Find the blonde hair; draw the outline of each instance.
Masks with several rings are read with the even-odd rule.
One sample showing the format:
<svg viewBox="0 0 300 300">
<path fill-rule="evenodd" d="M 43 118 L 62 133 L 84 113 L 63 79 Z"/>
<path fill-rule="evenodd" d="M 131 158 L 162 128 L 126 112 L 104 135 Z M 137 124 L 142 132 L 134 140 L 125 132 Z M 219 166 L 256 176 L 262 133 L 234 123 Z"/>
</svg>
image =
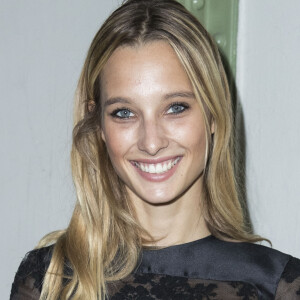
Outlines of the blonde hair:
<svg viewBox="0 0 300 300">
<path fill-rule="evenodd" d="M 100 137 L 101 125 L 100 84 L 101 72 L 108 59 L 117 48 L 124 45 L 133 46 L 159 40 L 166 41 L 171 45 L 185 69 L 193 87 L 197 99 L 205 117 L 209 149 L 207 155 L 208 162 L 204 175 L 203 215 L 211 233 L 218 238 L 252 242 L 261 241 L 260 237 L 252 235 L 245 224 L 242 206 L 238 199 L 232 160 L 233 144 L 233 135 L 232 112 L 230 94 L 226 77 L 217 47 L 202 25 L 182 6 L 174 0 L 128 0 L 109 17 L 97 33 L 89 49 L 79 81 L 75 103 L 73 141 L 71 156 L 72 172 L 77 195 L 77 201 L 68 229 L 52 233 L 41 240 L 39 247 L 55 242 L 51 261 L 44 280 L 41 298 L 46 300 L 67 299 L 104 299 L 107 294 L 107 283 L 123 278 L 132 272 L 137 265 L 146 233 L 137 222 L 127 197 L 124 185 L 114 170 L 104 143 Z M 210 130 L 212 121 L 214 125 L 214 134 Z"/>
</svg>

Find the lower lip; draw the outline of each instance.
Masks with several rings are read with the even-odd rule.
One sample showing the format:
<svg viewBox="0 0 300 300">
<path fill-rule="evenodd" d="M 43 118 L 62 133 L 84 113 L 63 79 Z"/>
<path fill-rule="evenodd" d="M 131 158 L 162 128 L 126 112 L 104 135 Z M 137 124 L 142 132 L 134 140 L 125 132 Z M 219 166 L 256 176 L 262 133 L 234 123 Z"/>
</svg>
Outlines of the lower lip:
<svg viewBox="0 0 300 300">
<path fill-rule="evenodd" d="M 132 164 L 137 171 L 141 176 L 142 177 L 148 181 L 155 182 L 160 182 L 168 180 L 175 172 L 178 166 L 181 161 L 181 157 L 180 157 L 177 163 L 172 168 L 165 172 L 160 174 L 144 172 L 132 163 Z"/>
</svg>

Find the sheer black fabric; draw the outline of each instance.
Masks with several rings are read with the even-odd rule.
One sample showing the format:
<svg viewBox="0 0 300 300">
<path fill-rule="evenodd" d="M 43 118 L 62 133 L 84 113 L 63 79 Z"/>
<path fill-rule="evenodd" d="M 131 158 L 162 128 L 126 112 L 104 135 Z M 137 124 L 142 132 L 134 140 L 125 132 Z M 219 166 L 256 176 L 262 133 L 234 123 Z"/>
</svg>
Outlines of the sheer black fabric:
<svg viewBox="0 0 300 300">
<path fill-rule="evenodd" d="M 244 300 L 267 299 L 284 300 L 300 300 L 300 260 L 264 246 L 247 243 L 237 243 L 221 241 L 212 236 L 188 243 L 157 250 L 144 250 L 139 265 L 133 274 L 122 280 L 108 284 L 109 299 L 115 300 L 138 299 L 173 299 L 177 300 L 201 299 L 206 300 L 220 299 L 225 300 L 229 299 Z M 52 250 L 51 246 L 29 252 L 21 263 L 12 286 L 10 300 L 35 300 L 39 298 L 43 283 L 43 279 L 50 262 Z"/>
<path fill-rule="evenodd" d="M 11 291 L 10 299 L 19 300 L 35 300 L 39 299 L 42 287 L 43 281 L 44 276 L 50 263 L 52 251 L 52 246 L 47 247 L 31 251 L 26 255 L 21 263 L 15 276 Z"/>
</svg>

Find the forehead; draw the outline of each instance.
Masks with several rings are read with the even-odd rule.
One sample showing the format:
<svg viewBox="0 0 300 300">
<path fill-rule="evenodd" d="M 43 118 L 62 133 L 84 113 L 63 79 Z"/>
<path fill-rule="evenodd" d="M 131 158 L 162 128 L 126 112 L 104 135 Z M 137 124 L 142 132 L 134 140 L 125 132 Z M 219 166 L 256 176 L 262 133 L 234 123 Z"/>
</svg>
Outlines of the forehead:
<svg viewBox="0 0 300 300">
<path fill-rule="evenodd" d="M 145 92 L 149 89 L 155 90 L 156 89 L 162 91 L 170 89 L 175 89 L 179 88 L 188 90 L 192 89 L 190 81 L 186 73 L 184 68 L 172 47 L 166 41 L 155 41 L 150 43 L 134 46 L 125 46 L 117 48 L 106 63 L 101 73 L 101 85 L 104 93 L 116 93 L 120 91 L 129 93 L 131 91 L 141 89 Z"/>
</svg>

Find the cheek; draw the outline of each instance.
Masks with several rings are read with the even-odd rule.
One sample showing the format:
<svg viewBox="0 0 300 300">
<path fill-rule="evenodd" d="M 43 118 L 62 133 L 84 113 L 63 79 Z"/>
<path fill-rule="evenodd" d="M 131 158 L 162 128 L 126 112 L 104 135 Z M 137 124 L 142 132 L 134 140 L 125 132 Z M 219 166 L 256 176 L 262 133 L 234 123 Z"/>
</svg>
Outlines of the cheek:
<svg viewBox="0 0 300 300">
<path fill-rule="evenodd" d="M 206 145 L 206 141 L 205 126 L 203 121 L 199 118 L 195 119 L 188 121 L 190 122 L 185 121 L 175 122 L 171 128 L 169 128 L 172 133 L 173 138 L 179 143 L 186 148 L 192 151 L 202 152 L 205 151 Z"/>
<path fill-rule="evenodd" d="M 119 126 L 115 126 L 107 125 L 106 127 L 105 125 L 105 129 L 103 132 L 104 140 L 106 144 L 107 150 L 111 159 L 113 163 L 117 160 L 123 157 L 130 149 L 134 140 L 134 138 L 132 130 L 129 130 L 125 128 L 120 128 Z"/>
<path fill-rule="evenodd" d="M 123 148 L 125 146 L 120 135 L 116 132 L 110 133 L 104 132 L 105 137 L 107 150 L 112 162 L 120 156 L 122 156 Z"/>
</svg>

